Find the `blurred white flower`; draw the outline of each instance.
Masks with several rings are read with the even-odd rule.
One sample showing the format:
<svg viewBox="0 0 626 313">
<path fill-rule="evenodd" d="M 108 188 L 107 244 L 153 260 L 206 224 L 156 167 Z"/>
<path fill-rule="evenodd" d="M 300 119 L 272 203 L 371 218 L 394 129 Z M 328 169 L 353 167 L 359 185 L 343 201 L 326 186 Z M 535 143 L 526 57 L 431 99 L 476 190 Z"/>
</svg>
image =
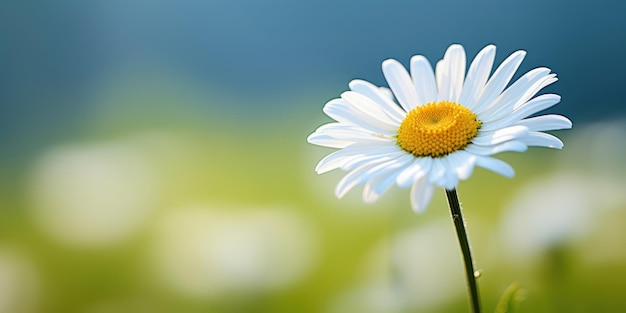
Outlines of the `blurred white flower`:
<svg viewBox="0 0 626 313">
<path fill-rule="evenodd" d="M 200 297 L 216 297 L 231 293 L 278 289 L 289 286 L 297 282 L 307 274 L 312 265 L 315 257 L 316 247 L 311 227 L 301 216 L 287 210 L 271 209 L 256 209 L 244 211 L 220 210 L 202 207 L 176 210 L 164 216 L 157 226 L 157 235 L 153 264 L 159 278 L 170 287 L 183 294 Z"/>
<path fill-rule="evenodd" d="M 610 233 L 611 241 L 616 236 L 621 236 L 621 226 L 617 226 L 609 221 L 615 208 L 623 208 L 626 204 L 626 194 L 622 193 L 626 185 L 623 178 L 626 171 L 622 158 L 626 149 L 623 139 L 626 135 L 626 126 L 620 121 L 590 124 L 571 133 L 568 139 L 568 152 L 558 156 L 558 171 L 538 180 L 531 181 L 515 195 L 508 207 L 503 213 L 503 220 L 501 224 L 501 241 L 509 256 L 518 261 L 522 261 L 529 257 L 536 257 L 550 249 L 563 245 L 577 244 L 599 234 Z M 585 253 L 586 258 L 601 258 L 616 254 L 619 250 L 607 245 L 607 238 L 596 241 L 586 251 L 594 250 L 599 253 Z"/>
<path fill-rule="evenodd" d="M 68 243 L 83 246 L 104 245 L 114 243 L 126 238 L 144 221 L 155 202 L 154 198 L 158 195 L 154 170 L 147 155 L 129 144 L 115 143 L 68 146 L 54 149 L 43 155 L 37 163 L 32 173 L 31 190 L 35 217 L 46 232 L 56 239 Z"/>
<path fill-rule="evenodd" d="M 37 308 L 39 292 L 39 278 L 32 264 L 24 257 L 10 249 L 3 248 L 0 252 L 0 313 L 36 312 Z"/>
<path fill-rule="evenodd" d="M 559 155 L 559 165 L 567 169 L 578 171 L 597 179 L 608 180 L 616 180 L 616 182 L 623 182 L 626 174 L 626 165 L 624 162 L 624 155 L 626 155 L 626 143 L 623 138 L 626 138 L 626 120 L 616 120 L 614 121 L 605 121 L 598 123 L 587 125 L 577 131 L 569 134 L 567 152 Z"/>
<path fill-rule="evenodd" d="M 626 258 L 626 254 L 615 247 L 620 246 L 626 233 L 623 229 L 623 209 L 626 205 L 626 195 L 623 191 L 626 186 L 624 179 L 626 171 L 623 160 L 626 147 L 622 140 L 626 135 L 626 127 L 622 121 L 606 122 L 588 125 L 569 134 L 567 152 L 558 156 L 557 171 L 537 180 L 532 181 L 519 190 L 503 213 L 500 239 L 507 255 L 520 262 L 539 256 L 554 248 L 565 246 L 581 250 L 580 258 L 595 262 L 603 262 Z"/>
<path fill-rule="evenodd" d="M 417 228 L 405 231 L 382 243 L 375 248 L 371 256 L 366 260 L 364 281 L 353 289 L 344 294 L 335 302 L 331 304 L 330 312 L 373 312 L 384 312 L 388 313 L 413 311 L 417 308 L 431 308 L 462 296 L 465 288 L 461 263 L 461 256 L 458 251 L 449 247 L 458 244 L 457 240 L 448 222 L 441 221 L 425 225 L 421 225 Z"/>
<path fill-rule="evenodd" d="M 592 179 L 587 175 L 572 170 L 564 172 L 558 172 L 545 178 L 531 182 L 520 190 L 505 210 L 501 224 L 502 240 L 508 255 L 517 260 L 523 261 L 523 257 L 533 257 L 538 256 L 553 248 L 563 245 L 573 244 L 587 236 L 598 226 L 605 212 L 613 207 L 620 197 L 624 200 L 624 196 L 620 196 L 623 186 L 618 186 L 609 181 Z"/>
</svg>

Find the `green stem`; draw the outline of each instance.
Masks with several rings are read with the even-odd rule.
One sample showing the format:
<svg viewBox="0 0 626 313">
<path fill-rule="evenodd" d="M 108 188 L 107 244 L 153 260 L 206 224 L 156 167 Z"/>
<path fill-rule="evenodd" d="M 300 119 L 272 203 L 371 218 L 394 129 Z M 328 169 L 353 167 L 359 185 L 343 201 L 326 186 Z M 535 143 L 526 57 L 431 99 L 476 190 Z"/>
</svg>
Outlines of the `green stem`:
<svg viewBox="0 0 626 313">
<path fill-rule="evenodd" d="M 465 229 L 464 220 L 461 211 L 461 209 L 457 194 L 456 189 L 448 190 L 446 188 L 446 193 L 451 212 L 452 218 L 456 229 L 457 235 L 463 256 L 464 260 L 468 288 L 471 299 L 472 311 L 474 313 L 480 313 L 480 304 L 477 285 L 476 282 L 476 275 L 473 268 L 473 263 L 467 234 Z"/>
</svg>

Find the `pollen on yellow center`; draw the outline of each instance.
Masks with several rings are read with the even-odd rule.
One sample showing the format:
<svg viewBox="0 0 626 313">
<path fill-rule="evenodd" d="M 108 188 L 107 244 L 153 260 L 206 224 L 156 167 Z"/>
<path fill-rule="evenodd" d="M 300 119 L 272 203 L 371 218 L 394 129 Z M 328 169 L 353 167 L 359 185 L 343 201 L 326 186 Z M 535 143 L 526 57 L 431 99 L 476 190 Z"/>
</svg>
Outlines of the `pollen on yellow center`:
<svg viewBox="0 0 626 313">
<path fill-rule="evenodd" d="M 397 144 L 404 150 L 411 153 L 416 156 L 421 157 L 429 156 L 434 157 L 441 157 L 466 147 L 477 134 L 481 126 L 481 122 L 477 118 L 476 114 L 467 108 L 457 103 L 448 101 L 441 101 L 439 102 L 432 102 L 415 108 L 408 113 L 399 128 L 397 138 Z"/>
</svg>

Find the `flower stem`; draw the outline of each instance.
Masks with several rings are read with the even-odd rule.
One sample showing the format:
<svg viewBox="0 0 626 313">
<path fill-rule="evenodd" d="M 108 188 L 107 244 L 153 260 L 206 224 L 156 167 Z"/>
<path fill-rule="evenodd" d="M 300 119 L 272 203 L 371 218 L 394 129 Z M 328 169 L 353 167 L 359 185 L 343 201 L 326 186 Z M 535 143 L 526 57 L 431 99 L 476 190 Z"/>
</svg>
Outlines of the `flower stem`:
<svg viewBox="0 0 626 313">
<path fill-rule="evenodd" d="M 451 215 L 456 229 L 457 235 L 463 256 L 465 265 L 468 289 L 471 299 L 472 313 L 480 313 L 480 304 L 477 285 L 476 282 L 476 275 L 473 268 L 473 263 L 468 239 L 465 227 L 460 205 L 457 194 L 456 189 L 448 190 L 446 188 L 446 193 L 451 212 Z"/>
</svg>

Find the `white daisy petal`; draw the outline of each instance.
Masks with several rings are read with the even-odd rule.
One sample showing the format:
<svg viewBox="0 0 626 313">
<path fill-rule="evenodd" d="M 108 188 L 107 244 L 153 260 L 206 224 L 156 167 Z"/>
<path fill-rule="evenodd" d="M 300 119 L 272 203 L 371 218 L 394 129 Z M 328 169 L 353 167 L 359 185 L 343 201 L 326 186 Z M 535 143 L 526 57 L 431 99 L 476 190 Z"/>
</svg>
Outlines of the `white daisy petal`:
<svg viewBox="0 0 626 313">
<path fill-rule="evenodd" d="M 395 142 L 395 138 L 381 134 L 372 133 L 355 126 L 338 123 L 330 123 L 321 126 L 312 134 L 307 137 L 308 142 L 316 145 L 334 148 L 343 148 L 356 143 L 359 145 L 377 145 Z"/>
<path fill-rule="evenodd" d="M 444 72 L 445 62 L 443 58 L 436 63 L 435 68 L 435 76 L 437 88 L 437 96 L 439 96 L 439 92 L 442 88 L 441 84 L 445 82 L 444 81 L 442 77 L 441 77 L 445 71 Z"/>
<path fill-rule="evenodd" d="M 335 169 L 341 167 L 345 160 L 350 158 L 351 154 L 355 153 L 347 147 L 343 149 L 336 151 L 326 156 L 316 165 L 315 170 L 316 174 L 322 174 Z M 363 146 L 359 148 L 364 148 Z"/>
<path fill-rule="evenodd" d="M 374 175 L 370 170 L 379 164 L 366 164 L 356 169 L 351 171 L 342 178 L 339 182 L 335 188 L 335 193 L 336 197 L 340 199 L 344 197 L 350 190 L 358 185 L 365 183 L 369 179 L 371 179 Z"/>
<path fill-rule="evenodd" d="M 524 143 L 530 146 L 538 146 L 557 149 L 562 149 L 564 143 L 560 139 L 552 135 L 546 133 L 540 132 L 531 132 L 523 139 Z"/>
<path fill-rule="evenodd" d="M 446 100 L 454 102 L 457 102 L 462 90 L 465 75 L 466 57 L 464 49 L 461 45 L 456 44 L 450 46 L 447 50 L 442 61 L 441 66 L 437 68 L 436 76 L 438 81 L 439 90 L 438 91 L 438 97 L 439 101 Z"/>
<path fill-rule="evenodd" d="M 395 178 L 394 176 L 381 174 L 381 175 L 371 179 L 365 183 L 363 190 L 362 197 L 363 202 L 370 204 L 376 202 L 385 191 L 392 185 Z"/>
<path fill-rule="evenodd" d="M 414 157 L 411 155 L 405 155 L 399 158 L 391 165 L 387 167 L 384 174 L 381 174 L 375 178 L 368 181 L 365 185 L 363 191 L 363 201 L 367 203 L 371 203 L 377 200 L 387 189 L 393 185 L 399 173 L 403 171 L 407 166 L 409 164 L 413 161 Z"/>
<path fill-rule="evenodd" d="M 479 98 L 488 79 L 492 68 L 495 56 L 496 48 L 494 45 L 488 45 L 479 52 L 471 64 L 458 101 L 461 104 L 471 109 L 473 108 L 474 104 Z"/>
<path fill-rule="evenodd" d="M 381 133 L 389 135 L 393 134 L 395 130 L 383 120 L 374 118 L 362 112 L 342 99 L 333 99 L 326 104 L 323 109 L 324 113 L 338 122 L 356 126 L 369 130 L 375 133 Z"/>
<path fill-rule="evenodd" d="M 515 123 L 515 125 L 520 125 L 528 127 L 532 131 L 543 131 L 554 130 L 569 129 L 572 127 L 572 123 L 569 119 L 565 117 L 560 115 L 551 114 L 547 115 L 540 116 L 524 119 Z"/>
<path fill-rule="evenodd" d="M 350 89 L 363 95 L 371 99 L 378 104 L 381 110 L 396 123 L 401 123 L 406 113 L 393 101 L 393 96 L 390 90 L 386 89 L 380 88 L 364 80 L 352 80 L 349 84 Z"/>
<path fill-rule="evenodd" d="M 486 156 L 477 156 L 476 161 L 476 166 L 478 166 L 489 170 L 499 174 L 508 178 L 512 178 L 515 173 L 513 168 L 508 164 L 501 160 Z"/>
<path fill-rule="evenodd" d="M 525 105 L 529 99 L 536 95 L 541 89 L 557 81 L 556 75 L 550 74 L 535 82 L 529 87 L 525 89 L 525 92 L 517 92 L 517 95 L 508 98 L 508 102 L 498 103 L 499 108 L 493 106 L 486 109 L 481 113 L 479 114 L 479 118 L 484 122 L 496 120 L 506 116 Z M 502 99 L 504 99 L 504 92 L 503 95 Z"/>
<path fill-rule="evenodd" d="M 473 144 L 468 145 L 465 149 L 465 151 L 477 155 L 481 155 L 486 156 L 495 154 L 503 152 L 523 152 L 527 150 L 527 145 L 520 141 L 508 141 L 499 144 L 484 146 Z"/>
<path fill-rule="evenodd" d="M 350 190 L 356 186 L 363 184 L 372 179 L 373 179 L 382 174 L 406 163 L 406 154 L 388 160 L 384 159 L 380 159 L 366 163 L 351 171 L 341 179 L 335 189 L 335 193 L 338 198 L 342 198 Z"/>
<path fill-rule="evenodd" d="M 509 114 L 499 119 L 486 122 L 484 124 L 481 128 L 482 131 L 490 131 L 511 125 L 520 120 L 528 116 L 551 107 L 560 102 L 561 96 L 554 94 L 546 94 L 535 97 L 523 105 L 517 108 Z"/>
<path fill-rule="evenodd" d="M 382 71 L 388 83 L 396 98 L 406 112 L 408 112 L 413 108 L 419 104 L 419 99 L 411 78 L 404 66 L 397 61 L 392 59 L 387 59 L 382 64 Z"/>
<path fill-rule="evenodd" d="M 499 96 L 511 79 L 521 63 L 527 52 L 519 50 L 515 52 L 504 61 L 496 70 L 485 86 L 480 98 L 472 109 L 475 112 L 481 112 L 484 108 L 488 106 Z"/>
<path fill-rule="evenodd" d="M 316 129 L 315 133 L 325 134 L 330 136 L 334 138 L 349 139 L 362 139 L 372 137 L 380 138 L 381 139 L 388 138 L 392 138 L 392 137 L 379 134 L 373 133 L 367 130 L 357 126 L 339 123 L 329 123 L 323 125 Z"/>
<path fill-rule="evenodd" d="M 485 146 L 493 145 L 520 138 L 528 134 L 528 127 L 516 125 L 500 129 L 493 131 L 483 132 L 481 131 L 478 136 L 472 139 L 472 143 L 480 145 Z"/>
<path fill-rule="evenodd" d="M 378 88 L 381 93 L 389 99 L 393 101 L 394 101 L 395 97 L 394 97 L 393 93 L 390 88 L 384 87 L 380 87 Z M 405 113 L 400 107 L 400 111 L 403 113 L 401 114 L 405 114 Z M 394 103 L 395 105 L 395 102 Z"/>
<path fill-rule="evenodd" d="M 374 119 L 383 121 L 388 123 L 392 125 L 397 125 L 385 112 L 380 105 L 368 97 L 360 93 L 353 91 L 346 91 L 341 94 L 341 98 L 349 105 L 360 112 Z"/>
<path fill-rule="evenodd" d="M 500 111 L 508 112 L 512 112 L 518 102 L 525 102 L 536 94 L 541 88 L 536 87 L 541 86 L 547 81 L 549 81 L 550 73 L 550 69 L 546 68 L 537 68 L 528 72 L 517 80 L 508 88 L 494 101 L 488 106 L 484 108 L 481 112 L 477 112 L 483 121 L 489 120 L 489 117 Z M 529 90 L 535 90 L 535 93 L 530 94 Z M 553 73 L 551 77 L 555 77 Z"/>
<path fill-rule="evenodd" d="M 456 159 L 456 165 L 453 169 L 456 173 L 458 175 L 458 179 L 463 180 L 468 179 L 471 175 L 473 171 L 474 166 L 476 162 L 476 157 L 470 153 L 463 150 L 460 150 L 456 152 L 449 155 L 449 159 Z"/>
<path fill-rule="evenodd" d="M 422 158 L 416 158 L 411 165 L 407 167 L 404 171 L 400 173 L 396 179 L 397 185 L 402 188 L 408 188 L 413 182 L 416 177 L 422 176 L 429 172 L 432 164 L 432 158 L 428 157 L 424 157 Z"/>
<path fill-rule="evenodd" d="M 455 188 L 459 181 L 459 178 L 456 172 L 457 167 L 461 165 L 462 160 L 450 157 L 450 154 L 446 158 L 442 158 L 442 163 L 446 169 L 444 175 L 441 180 L 438 184 L 448 190 L 451 190 Z"/>
<path fill-rule="evenodd" d="M 351 91 L 346 91 L 341 94 L 341 97 L 354 111 L 359 113 L 359 117 L 367 121 L 384 129 L 392 130 L 396 130 L 399 124 L 386 114 L 384 110 L 375 102 L 371 99 L 357 92 Z"/>
<path fill-rule="evenodd" d="M 446 172 L 446 168 L 442 162 L 442 158 L 432 158 L 432 163 L 430 171 L 428 176 L 428 180 L 429 184 L 436 184 L 442 180 L 445 176 Z"/>
<path fill-rule="evenodd" d="M 309 143 L 330 148 L 337 148 L 342 149 L 355 143 L 353 141 L 349 141 L 333 138 L 329 135 L 317 133 L 313 133 L 306 139 Z"/>
<path fill-rule="evenodd" d="M 411 66 L 411 76 L 417 92 L 418 102 L 418 106 L 431 102 L 437 101 L 438 94 L 437 91 L 437 87 L 433 70 L 430 64 L 424 56 L 417 55 L 412 57 L 410 62 Z"/>
<path fill-rule="evenodd" d="M 545 94 L 536 97 L 529 101 L 518 107 L 513 111 L 512 115 L 526 117 L 528 116 L 549 108 L 555 105 L 560 102 L 561 98 L 559 95 L 553 94 Z"/>
<path fill-rule="evenodd" d="M 332 153 L 323 158 L 316 166 L 315 170 L 319 175 L 334 169 L 342 167 L 346 163 L 356 158 L 366 156 L 383 157 L 398 151 L 398 147 L 394 144 L 389 146 L 350 146 Z"/>
<path fill-rule="evenodd" d="M 414 212 L 419 213 L 423 212 L 431 201 L 434 190 L 434 186 L 430 184 L 425 176 L 422 176 L 415 179 L 412 186 L 410 193 L 410 200 L 411 206 Z"/>
<path fill-rule="evenodd" d="M 396 184 L 401 188 L 407 188 L 413 183 L 415 176 L 423 169 L 422 163 L 425 158 L 415 158 L 412 163 L 403 170 L 396 178 Z"/>
<path fill-rule="evenodd" d="M 364 164 L 376 161 L 385 161 L 399 158 L 408 155 L 403 151 L 393 151 L 395 152 L 379 153 L 372 153 L 374 154 L 356 156 L 348 160 L 345 160 L 341 168 L 343 170 L 349 171 L 358 167 Z"/>
</svg>

